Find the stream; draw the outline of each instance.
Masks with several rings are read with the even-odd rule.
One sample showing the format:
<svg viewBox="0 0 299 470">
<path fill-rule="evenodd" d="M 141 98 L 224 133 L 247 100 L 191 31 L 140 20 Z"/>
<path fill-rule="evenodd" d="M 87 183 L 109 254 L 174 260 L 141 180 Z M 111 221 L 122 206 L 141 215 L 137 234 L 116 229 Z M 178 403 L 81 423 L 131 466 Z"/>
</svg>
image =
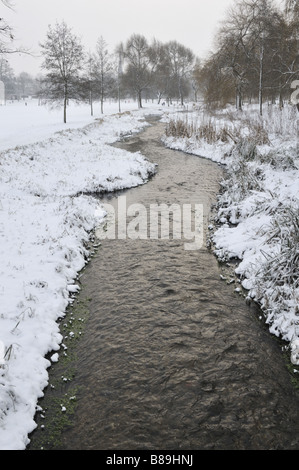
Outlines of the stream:
<svg viewBox="0 0 299 470">
<path fill-rule="evenodd" d="M 120 196 L 125 196 L 127 207 L 137 203 L 148 210 L 151 204 L 203 205 L 204 242 L 200 249 L 187 250 L 184 238 L 156 239 L 106 239 L 81 276 L 83 295 L 89 298 L 88 307 L 89 313 L 84 332 L 76 347 L 76 371 L 71 385 L 77 387 L 75 412 L 55 448 L 66 450 L 139 450 L 185 449 L 200 450 L 258 450 L 299 449 L 299 395 L 291 381 L 291 376 L 282 353 L 281 343 L 269 333 L 267 328 L 259 318 L 258 308 L 245 302 L 245 298 L 236 292 L 236 282 L 230 285 L 221 279 L 222 270 L 214 255 L 206 246 L 211 206 L 215 204 L 223 173 L 222 167 L 208 160 L 165 148 L 160 140 L 165 126 L 152 116 L 150 126 L 140 133 L 117 143 L 118 147 L 134 152 L 139 151 L 149 160 L 158 164 L 157 173 L 147 184 L 118 193 L 102 195 L 99 200 L 116 208 Z M 33 432 L 31 445 L 34 449 L 35 437 Z"/>
</svg>

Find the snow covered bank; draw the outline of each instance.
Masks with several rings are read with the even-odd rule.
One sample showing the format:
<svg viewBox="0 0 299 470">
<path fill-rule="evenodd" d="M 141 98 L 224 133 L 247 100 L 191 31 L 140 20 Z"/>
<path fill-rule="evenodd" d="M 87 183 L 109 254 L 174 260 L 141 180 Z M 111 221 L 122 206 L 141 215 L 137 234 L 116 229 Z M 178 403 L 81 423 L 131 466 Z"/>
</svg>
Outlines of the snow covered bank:
<svg viewBox="0 0 299 470">
<path fill-rule="evenodd" d="M 49 138 L 53 133 L 68 129 L 76 129 L 93 122 L 95 118 L 101 118 L 100 103 L 94 103 L 94 116 L 91 116 L 90 107 L 88 104 L 78 104 L 71 102 L 68 108 L 67 124 L 63 124 L 63 113 L 60 107 L 52 107 L 49 105 L 40 105 L 38 99 L 30 99 L 13 102 L 7 101 L 6 106 L 0 106 L 0 151 L 19 145 L 25 145 L 34 143 Z M 105 115 L 117 114 L 118 110 L 118 103 L 114 102 L 107 102 L 104 106 Z M 126 100 L 121 102 L 121 112 L 132 111 L 137 107 L 135 102 Z"/>
<path fill-rule="evenodd" d="M 243 113 L 224 111 L 213 116 L 196 113 L 185 117 L 177 116 L 176 120 L 184 121 L 176 125 L 170 117 L 167 135 L 164 139 L 165 144 L 170 147 L 209 158 L 226 166 L 226 177 L 222 184 L 223 188 L 218 203 L 217 227 L 213 235 L 216 257 L 224 261 L 236 258 L 240 261 L 236 270 L 249 296 L 260 304 L 271 332 L 289 343 L 292 363 L 299 366 L 299 166 L 298 115 L 295 107 L 287 107 L 281 111 L 272 105 L 265 110 L 263 118 L 259 116 L 256 109 L 250 107 Z M 177 134 L 178 130 L 185 136 L 181 137 Z"/>
<path fill-rule="evenodd" d="M 42 396 L 48 380 L 47 368 L 52 364 L 44 357 L 49 352 L 59 350 L 62 338 L 56 321 L 63 316 L 70 299 L 70 294 L 78 289 L 76 282 L 78 272 L 85 266 L 88 257 L 87 244 L 91 232 L 104 217 L 104 212 L 99 208 L 96 200 L 87 194 L 99 191 L 110 191 L 131 187 L 145 183 L 156 167 L 138 153 L 132 154 L 108 145 L 124 135 L 141 130 L 145 125 L 142 114 L 159 110 L 147 110 L 108 116 L 93 122 L 82 128 L 74 128 L 53 134 L 53 128 L 42 127 L 41 135 L 48 138 L 36 143 L 9 149 L 0 153 L 0 370 L 0 450 L 24 450 L 28 442 L 28 435 L 35 427 L 34 417 L 38 398 Z M 34 126 L 30 137 L 36 142 L 39 132 Z"/>
</svg>

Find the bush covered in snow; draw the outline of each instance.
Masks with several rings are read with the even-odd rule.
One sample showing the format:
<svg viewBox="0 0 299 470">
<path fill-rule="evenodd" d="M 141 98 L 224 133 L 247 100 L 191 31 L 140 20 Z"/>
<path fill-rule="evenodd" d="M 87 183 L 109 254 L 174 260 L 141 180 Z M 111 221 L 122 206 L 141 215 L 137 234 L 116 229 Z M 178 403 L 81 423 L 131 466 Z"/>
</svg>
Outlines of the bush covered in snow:
<svg viewBox="0 0 299 470">
<path fill-rule="evenodd" d="M 289 342 L 291 351 L 291 359 L 294 364 L 299 364 L 299 197 L 298 189 L 299 173 L 298 132 L 298 114 L 295 106 L 286 106 L 281 110 L 275 106 L 265 107 L 264 115 L 260 116 L 255 107 L 249 107 L 243 112 L 233 111 L 229 108 L 207 117 L 204 113 L 194 113 L 187 118 L 177 115 L 175 119 L 171 118 L 166 125 L 166 134 L 163 140 L 170 147 L 210 158 L 225 165 L 225 177 L 222 183 L 222 190 L 218 200 L 217 229 L 213 235 L 215 253 L 220 260 L 238 259 L 239 263 L 236 272 L 240 277 L 244 288 L 248 290 L 248 295 L 260 304 L 271 332 Z M 188 128 L 184 135 L 180 135 L 179 130 Z M 207 133 L 201 132 L 205 128 Z M 211 123 L 205 127 L 206 122 Z"/>
</svg>

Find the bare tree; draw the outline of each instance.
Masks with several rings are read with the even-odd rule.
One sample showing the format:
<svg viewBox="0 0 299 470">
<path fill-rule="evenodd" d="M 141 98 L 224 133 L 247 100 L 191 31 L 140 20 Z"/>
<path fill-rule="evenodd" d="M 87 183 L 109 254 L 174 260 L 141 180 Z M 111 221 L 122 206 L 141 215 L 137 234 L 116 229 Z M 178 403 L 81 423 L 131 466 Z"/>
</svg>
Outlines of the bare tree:
<svg viewBox="0 0 299 470">
<path fill-rule="evenodd" d="M 16 47 L 13 44 L 15 38 L 14 34 L 13 29 L 6 21 L 4 17 L 0 14 L 0 54 L 3 55 L 15 53 L 20 53 L 24 54 L 33 55 L 30 50 L 22 46 L 20 47 Z M 14 4 L 12 0 L 0 0 L 3 5 L 9 9 L 13 10 Z"/>
<path fill-rule="evenodd" d="M 150 84 L 152 68 L 152 60 L 150 52 L 150 47 L 145 37 L 141 35 L 133 34 L 127 41 L 124 53 L 127 64 L 125 79 L 128 87 L 132 88 L 136 95 L 139 108 L 142 108 L 142 93 Z"/>
<path fill-rule="evenodd" d="M 288 14 L 294 15 L 298 15 L 299 13 L 299 0 L 286 0 L 285 5 L 285 9 Z"/>
<path fill-rule="evenodd" d="M 176 83 L 179 96 L 181 104 L 184 105 L 184 94 L 186 90 L 186 86 L 192 74 L 193 68 L 194 66 L 195 56 L 191 50 L 192 49 L 187 48 L 176 41 L 169 41 L 165 46 L 167 51 L 167 55 L 171 74 L 172 78 Z"/>
<path fill-rule="evenodd" d="M 83 80 L 82 81 L 82 85 L 84 97 L 85 99 L 86 95 L 90 105 L 91 116 L 93 116 L 93 103 L 95 91 L 95 86 L 93 78 L 93 57 L 91 53 L 89 53 L 88 56 L 85 66 L 85 76 Z"/>
<path fill-rule="evenodd" d="M 113 69 L 113 65 L 112 58 L 107 48 L 107 44 L 101 35 L 97 42 L 96 49 L 96 53 L 93 57 L 93 62 L 91 67 L 93 80 L 97 87 L 99 92 L 100 99 L 101 105 L 101 113 L 104 114 L 104 100 L 106 95 L 111 87 L 111 80 Z"/>
<path fill-rule="evenodd" d="M 237 0 L 229 10 L 217 33 L 216 40 L 216 50 L 204 63 L 197 77 L 204 95 L 206 103 L 216 106 L 223 105 L 232 101 L 234 94 L 237 108 L 242 110 L 242 102 L 246 95 L 249 101 L 253 98 L 257 98 L 259 103 L 259 113 L 263 114 L 263 103 L 266 98 L 275 103 L 278 97 L 280 106 L 283 106 L 283 98 L 290 95 L 290 86 L 299 74 L 298 36 L 299 32 L 298 14 L 299 10 L 299 0 L 285 0 L 285 11 L 278 9 L 274 0 Z"/>
<path fill-rule="evenodd" d="M 12 29 L 1 15 L 0 20 L 0 54 L 5 54 L 11 52 L 11 48 L 10 45 L 14 38 L 13 31 Z M 10 0 L 1 0 L 1 1 L 6 7 L 11 8 L 12 8 L 12 4 Z"/>
<path fill-rule="evenodd" d="M 222 63 L 222 57 L 217 52 L 210 55 L 210 56 L 203 64 L 196 77 L 200 87 L 200 91 L 202 92 L 205 103 L 210 108 L 223 107 L 234 99 L 236 93 L 234 79 L 230 67 L 224 67 Z"/>
<path fill-rule="evenodd" d="M 124 53 L 124 48 L 123 43 L 120 43 L 120 44 L 116 46 L 115 52 L 116 60 L 115 65 L 117 80 L 117 92 L 118 102 L 119 114 L 121 111 L 121 101 L 122 81 L 123 73 Z"/>
<path fill-rule="evenodd" d="M 78 84 L 80 81 L 80 72 L 83 68 L 84 64 L 84 54 L 83 47 L 79 38 L 72 33 L 71 28 L 70 30 L 64 21 L 61 24 L 57 23 L 53 29 L 50 25 L 45 42 L 40 45 L 42 49 L 42 53 L 44 57 L 44 61 L 41 67 L 47 72 L 45 77 L 46 89 L 46 93 L 48 98 L 54 101 L 59 101 L 63 100 L 63 107 L 64 123 L 66 123 L 67 106 L 69 99 L 77 99 L 79 91 Z"/>
<path fill-rule="evenodd" d="M 263 99 L 265 82 L 266 66 L 266 60 L 269 56 L 273 42 L 273 31 L 275 35 L 275 29 L 272 24 L 276 23 L 277 19 L 276 11 L 271 0 L 251 0 L 249 5 L 253 16 L 253 22 L 251 32 L 252 41 L 255 45 L 254 52 L 254 59 L 257 64 L 258 78 L 259 82 L 258 86 L 259 92 L 259 107 L 260 115 L 263 115 Z"/>
<path fill-rule="evenodd" d="M 151 55 L 153 63 L 155 63 L 155 69 L 151 79 L 151 87 L 155 96 L 157 97 L 159 105 L 163 96 L 168 97 L 170 90 L 171 73 L 169 61 L 167 55 L 167 51 L 165 45 L 159 41 L 154 40 L 151 46 Z"/>
<path fill-rule="evenodd" d="M 194 100 L 196 104 L 198 100 L 198 95 L 200 91 L 200 78 L 201 68 L 202 68 L 200 60 L 197 58 L 194 66 L 192 71 L 191 80 L 191 85 L 194 95 Z"/>
<path fill-rule="evenodd" d="M 263 102 L 265 90 L 269 93 L 273 92 L 276 77 L 273 72 L 274 63 L 277 58 L 277 54 L 279 30 L 281 26 L 281 15 L 275 7 L 273 0 L 239 0 L 228 12 L 223 25 L 218 34 L 218 56 L 223 68 L 228 67 L 231 71 L 235 82 L 237 107 L 241 110 L 241 103 L 245 88 L 258 91 L 259 107 L 260 115 L 263 111 Z"/>
</svg>

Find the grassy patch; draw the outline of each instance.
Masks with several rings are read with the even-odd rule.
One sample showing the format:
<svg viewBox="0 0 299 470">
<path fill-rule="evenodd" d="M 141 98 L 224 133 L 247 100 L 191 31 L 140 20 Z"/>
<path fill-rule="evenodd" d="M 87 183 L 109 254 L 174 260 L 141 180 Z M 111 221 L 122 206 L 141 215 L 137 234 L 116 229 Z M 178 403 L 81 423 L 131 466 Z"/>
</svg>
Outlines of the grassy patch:
<svg viewBox="0 0 299 470">
<path fill-rule="evenodd" d="M 49 383 L 47 387 L 44 391 L 44 397 L 39 400 L 35 420 L 37 426 L 36 430 L 29 436 L 31 442 L 28 447 L 28 450 L 57 450 L 61 448 L 61 437 L 66 428 L 72 424 L 72 418 L 75 413 L 79 388 L 73 384 L 73 380 L 76 376 L 77 364 L 77 349 L 78 343 L 84 333 L 86 323 L 89 317 L 89 305 L 91 299 L 86 296 L 84 292 L 84 285 L 81 284 L 81 290 L 79 294 L 73 294 L 72 302 L 68 307 L 64 318 L 60 320 L 60 331 L 63 337 L 61 347 L 57 354 L 59 357 L 57 362 L 53 362 L 52 366 L 49 370 Z M 95 255 L 98 249 L 99 245 L 93 247 L 91 255 Z M 48 355 L 49 360 L 57 353 L 53 352 Z"/>
<path fill-rule="evenodd" d="M 35 418 L 37 424 L 37 428 L 30 437 L 31 442 L 29 446 L 29 450 L 43 450 L 57 449 L 61 444 L 61 433 L 71 424 L 76 405 L 76 397 L 79 389 L 73 385 L 72 382 L 76 374 L 76 363 L 77 359 L 76 346 L 81 337 L 84 332 L 85 324 L 89 315 L 89 298 L 80 299 L 78 298 L 73 305 L 69 307 L 65 317 L 61 323 L 61 332 L 64 338 L 59 353 L 59 359 L 57 363 L 53 363 L 53 365 L 49 371 L 49 384 L 44 393 L 44 397 L 39 401 Z"/>
</svg>

